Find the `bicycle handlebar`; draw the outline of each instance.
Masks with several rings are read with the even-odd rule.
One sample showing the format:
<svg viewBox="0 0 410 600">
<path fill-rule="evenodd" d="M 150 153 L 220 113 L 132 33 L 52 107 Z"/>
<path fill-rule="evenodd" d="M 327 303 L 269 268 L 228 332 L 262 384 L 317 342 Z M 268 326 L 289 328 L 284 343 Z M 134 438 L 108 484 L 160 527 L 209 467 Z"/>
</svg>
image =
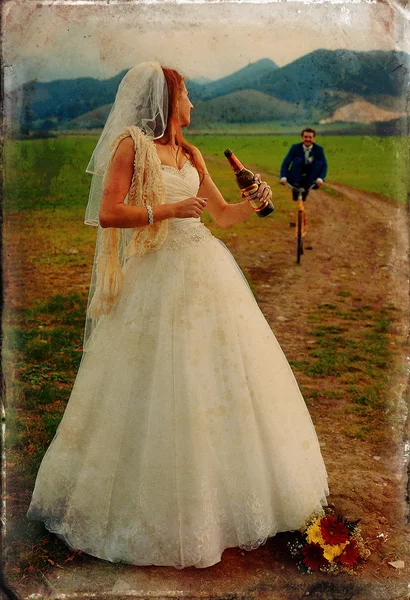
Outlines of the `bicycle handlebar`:
<svg viewBox="0 0 410 600">
<path fill-rule="evenodd" d="M 297 192 L 303 193 L 307 191 L 311 191 L 313 189 L 318 189 L 316 183 L 314 183 L 306 190 L 305 188 L 301 187 L 296 187 L 291 184 L 288 182 L 286 182 L 286 185 L 293 190 Z"/>
</svg>

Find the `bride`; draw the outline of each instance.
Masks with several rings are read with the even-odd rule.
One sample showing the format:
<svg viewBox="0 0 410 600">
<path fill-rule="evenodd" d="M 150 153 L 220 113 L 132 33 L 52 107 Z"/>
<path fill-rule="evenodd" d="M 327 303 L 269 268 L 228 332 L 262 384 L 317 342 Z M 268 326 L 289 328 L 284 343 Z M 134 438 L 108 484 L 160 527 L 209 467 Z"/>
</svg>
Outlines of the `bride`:
<svg viewBox="0 0 410 600">
<path fill-rule="evenodd" d="M 112 109 L 87 169 L 93 176 L 85 223 L 99 226 L 82 361 L 62 422 L 41 464 L 28 514 L 29 518 L 40 520 L 70 546 L 102 559 L 136 564 L 208 567 L 220 561 L 223 550 L 231 546 L 254 549 L 279 532 L 297 529 L 314 511 L 323 512 L 327 494 L 327 476 L 313 424 L 290 367 L 232 255 L 199 220 L 205 207 L 218 225 L 225 227 L 244 220 L 254 212 L 248 201 L 227 205 L 211 178 L 200 152 L 183 138 L 181 129 L 189 124 L 192 106 L 183 79 L 177 72 L 151 62 L 133 67 L 122 80 Z M 262 181 L 258 193 L 263 200 L 271 197 L 270 188 Z"/>
</svg>

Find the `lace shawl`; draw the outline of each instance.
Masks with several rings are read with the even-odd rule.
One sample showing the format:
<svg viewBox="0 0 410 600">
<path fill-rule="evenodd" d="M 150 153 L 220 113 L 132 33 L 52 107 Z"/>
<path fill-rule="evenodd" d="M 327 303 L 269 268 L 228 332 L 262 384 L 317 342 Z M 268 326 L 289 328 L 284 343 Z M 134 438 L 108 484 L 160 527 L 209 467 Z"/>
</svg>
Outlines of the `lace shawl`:
<svg viewBox="0 0 410 600">
<path fill-rule="evenodd" d="M 99 228 L 97 242 L 94 268 L 96 272 L 96 281 L 95 290 L 88 308 L 88 316 L 94 319 L 110 312 L 121 293 L 122 287 L 122 267 L 126 258 L 134 256 L 141 256 L 160 247 L 166 239 L 168 230 L 168 222 L 164 220 L 149 226 L 143 226 L 125 230 L 121 228 Z M 154 142 L 135 126 L 129 126 L 112 142 L 110 150 L 110 157 L 104 178 L 107 176 L 109 166 L 121 140 L 129 136 L 133 139 L 135 151 L 133 176 L 125 203 L 134 206 L 158 205 L 165 202 L 165 191 L 160 164 Z"/>
</svg>

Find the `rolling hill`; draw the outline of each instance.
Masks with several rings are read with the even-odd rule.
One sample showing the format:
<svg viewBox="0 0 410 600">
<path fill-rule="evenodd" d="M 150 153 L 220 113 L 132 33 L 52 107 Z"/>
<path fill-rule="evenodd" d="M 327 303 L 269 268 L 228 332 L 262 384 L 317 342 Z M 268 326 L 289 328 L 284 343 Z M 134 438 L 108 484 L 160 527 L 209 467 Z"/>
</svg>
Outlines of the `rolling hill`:
<svg viewBox="0 0 410 600">
<path fill-rule="evenodd" d="M 244 89 L 253 89 L 271 95 L 288 102 L 312 102 L 325 90 L 351 93 L 362 96 L 377 95 L 400 96 L 407 81 L 410 64 L 410 56 L 404 52 L 386 51 L 361 52 L 346 50 L 326 50 L 320 49 L 306 55 L 281 68 L 266 59 L 247 67 L 229 76 L 203 86 L 200 92 L 202 99 L 210 99 Z"/>
<path fill-rule="evenodd" d="M 321 124 L 340 122 L 355 123 L 369 123 L 384 122 L 400 118 L 403 114 L 385 110 L 367 102 L 357 101 L 346 105 L 336 110 L 333 115 L 320 121 Z"/>
<path fill-rule="evenodd" d="M 254 63 L 252 63 L 228 76 L 212 82 L 204 84 L 200 87 L 191 88 L 189 80 L 187 86 L 193 101 L 200 99 L 205 100 L 228 95 L 233 92 L 250 89 L 262 91 L 264 81 L 273 73 L 280 68 L 275 63 L 269 59 L 262 59 Z"/>
<path fill-rule="evenodd" d="M 254 90 L 242 90 L 233 92 L 225 96 L 215 98 L 211 100 L 203 101 L 198 101 L 195 105 L 195 109 L 192 113 L 191 124 L 192 128 L 211 122 L 241 123 L 244 122 L 249 123 L 270 120 L 282 120 L 286 122 L 296 117 L 303 118 L 303 112 L 299 106 L 286 102 L 281 101 L 274 97 Z"/>
<path fill-rule="evenodd" d="M 410 55 L 402 52 L 390 51 L 359 52 L 347 50 L 325 50 L 321 49 L 308 54 L 281 68 L 269 59 L 262 59 L 216 81 L 199 78 L 187 81 L 187 86 L 196 109 L 193 113 L 193 123 L 200 124 L 211 121 L 220 122 L 251 122 L 274 119 L 291 122 L 305 120 L 315 123 L 331 118 L 340 109 L 355 102 L 368 103 L 401 116 L 406 112 L 406 99 L 405 90 L 410 69 Z M 12 130 L 23 132 L 38 130 L 102 127 L 119 83 L 125 71 L 104 81 L 91 78 L 52 81 L 47 83 L 31 82 L 8 94 L 8 115 L 11 111 Z M 365 122 L 370 118 L 364 115 Z"/>
<path fill-rule="evenodd" d="M 410 68 L 410 56 L 402 52 L 388 52 L 382 51 L 362 52 L 343 50 L 317 50 L 285 66 L 276 73 L 271 74 L 264 82 L 261 91 L 274 95 L 280 99 L 292 102 L 302 101 L 309 102 L 314 102 L 321 90 L 330 90 L 351 93 L 365 97 L 372 95 L 382 94 L 396 97 L 401 95 L 407 82 L 408 73 Z"/>
</svg>

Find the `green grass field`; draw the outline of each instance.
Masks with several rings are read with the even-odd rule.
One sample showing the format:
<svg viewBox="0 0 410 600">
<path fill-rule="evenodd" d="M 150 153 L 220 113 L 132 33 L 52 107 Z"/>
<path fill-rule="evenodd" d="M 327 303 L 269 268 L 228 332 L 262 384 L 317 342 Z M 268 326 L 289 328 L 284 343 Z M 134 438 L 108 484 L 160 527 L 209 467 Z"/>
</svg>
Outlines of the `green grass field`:
<svg viewBox="0 0 410 600">
<path fill-rule="evenodd" d="M 236 134 L 261 135 L 282 135 L 297 136 L 302 129 L 307 124 L 303 121 L 289 123 L 288 122 L 269 120 L 271 121 L 253 122 L 246 123 L 240 122 L 229 123 L 216 121 L 214 122 L 208 121 L 205 123 L 201 123 L 198 127 L 190 126 L 187 131 L 187 135 L 196 134 L 215 134 L 232 135 Z M 328 123 L 320 125 L 320 130 L 322 134 L 346 135 L 356 135 L 360 134 L 367 135 L 371 135 L 374 130 L 372 125 L 360 123 Z"/>
<path fill-rule="evenodd" d="M 409 142 L 407 138 L 401 137 L 347 136 L 327 136 L 322 138 L 318 137 L 317 141 L 324 146 L 329 166 L 327 180 L 331 182 L 346 184 L 353 187 L 381 194 L 398 201 L 406 202 L 409 185 L 409 161 L 408 156 Z M 204 155 L 223 158 L 223 150 L 228 146 L 245 164 L 256 165 L 275 174 L 280 170 L 281 162 L 292 144 L 299 141 L 298 137 L 280 136 L 248 136 L 244 135 L 210 136 L 199 135 L 191 137 L 192 142 L 200 148 Z"/>
<path fill-rule="evenodd" d="M 14 242 L 26 252 L 33 267 L 28 276 L 50 292 L 46 300 L 37 298 L 38 290 L 16 309 L 7 305 L 4 315 L 5 333 L 3 360 L 7 370 L 7 431 L 6 444 L 9 455 L 9 477 L 15 477 L 9 485 L 7 502 L 12 506 L 13 496 L 22 493 L 27 503 L 40 462 L 53 437 L 66 405 L 81 357 L 87 286 L 78 286 L 74 291 L 65 289 L 64 272 L 69 270 L 70 284 L 82 278 L 92 263 L 95 229 L 82 225 L 91 177 L 84 172 L 96 141 L 92 135 L 7 142 L 4 165 L 4 206 L 7 220 L 10 213 L 20 212 L 8 229 L 5 243 Z M 329 400 L 346 399 L 350 401 L 348 409 L 357 419 L 353 424 L 346 424 L 345 435 L 365 440 L 372 435 L 372 418 L 390 406 L 385 372 L 392 361 L 392 352 L 389 346 L 389 327 L 396 317 L 391 307 L 370 306 L 360 298 L 350 297 L 350 292 L 341 292 L 335 302 L 310 307 L 307 329 L 312 342 L 307 357 L 292 363 L 296 372 L 310 379 L 303 394 L 311 401 L 328 394 Z M 329 161 L 329 180 L 380 193 L 399 201 L 406 201 L 405 160 L 406 141 L 400 138 L 351 137 L 322 137 Z M 298 137 L 242 135 L 221 136 L 200 135 L 189 138 L 207 156 L 210 172 L 227 200 L 240 201 L 239 195 L 232 172 L 222 153 L 229 146 L 244 163 L 257 167 L 275 183 L 283 156 Z M 17 582 L 29 581 L 34 571 L 50 569 L 50 559 L 60 564 L 72 560 L 75 555 L 37 523 L 28 525 L 18 513 L 9 518 L 8 556 L 18 557 L 12 575 Z M 220 229 L 213 224 L 212 231 L 226 243 L 237 233 L 255 240 L 266 221 L 253 216 L 246 223 L 237 225 L 233 231 Z M 273 182 L 276 221 L 287 222 L 294 210 L 288 190 Z M 332 192 L 333 201 L 341 201 L 340 195 Z M 79 254 L 68 253 L 73 245 Z M 283 244 L 281 238 L 271 244 Z M 326 377 L 331 382 L 325 390 Z"/>
<path fill-rule="evenodd" d="M 4 172 L 5 177 L 4 206 L 6 211 L 38 209 L 56 210 L 61 209 L 78 210 L 79 217 L 85 208 L 89 190 L 90 178 L 85 169 L 97 139 L 92 136 L 67 136 L 67 137 L 7 142 L 5 149 Z M 409 185 L 408 142 L 407 138 L 360 136 L 326 136 L 317 140 L 325 146 L 329 164 L 328 181 L 346 184 L 357 188 L 379 193 L 398 201 L 405 202 Z M 282 161 L 291 144 L 298 141 L 298 137 L 280 136 L 236 135 L 199 135 L 190 137 L 190 141 L 197 145 L 204 155 L 212 159 L 209 166 L 212 174 L 223 192 L 232 186 L 232 173 L 222 153 L 229 146 L 244 163 L 261 168 L 276 177 Z"/>
</svg>

